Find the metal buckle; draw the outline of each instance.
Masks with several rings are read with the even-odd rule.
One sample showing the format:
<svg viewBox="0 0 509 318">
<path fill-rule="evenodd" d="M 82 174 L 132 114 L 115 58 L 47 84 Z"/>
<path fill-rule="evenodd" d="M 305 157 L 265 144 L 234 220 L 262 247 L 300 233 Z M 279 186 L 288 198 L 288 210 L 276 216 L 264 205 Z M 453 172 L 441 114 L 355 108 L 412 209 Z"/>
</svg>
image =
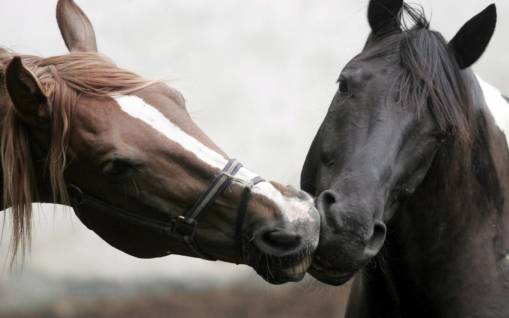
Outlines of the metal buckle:
<svg viewBox="0 0 509 318">
<path fill-rule="evenodd" d="M 178 216 L 174 221 L 172 231 L 173 233 L 177 234 L 182 237 L 193 237 L 196 229 L 197 224 L 196 220 L 192 219 L 188 219 L 183 216 Z"/>
</svg>

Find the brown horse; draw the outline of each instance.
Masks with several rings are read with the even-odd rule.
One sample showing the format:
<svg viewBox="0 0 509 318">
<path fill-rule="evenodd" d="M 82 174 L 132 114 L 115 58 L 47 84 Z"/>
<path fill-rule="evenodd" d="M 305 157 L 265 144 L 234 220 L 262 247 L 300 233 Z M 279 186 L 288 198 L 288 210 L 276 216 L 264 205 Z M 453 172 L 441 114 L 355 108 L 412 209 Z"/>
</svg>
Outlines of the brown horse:
<svg viewBox="0 0 509 318">
<path fill-rule="evenodd" d="M 276 283 L 301 280 L 311 261 L 311 255 L 318 243 L 319 217 L 308 194 L 276 183 L 264 181 L 229 157 L 204 134 L 191 119 L 185 107 L 185 101 L 179 92 L 163 83 L 146 80 L 113 64 L 109 59 L 97 52 L 94 30 L 89 20 L 72 0 L 59 0 L 57 7 L 57 18 L 60 30 L 70 54 L 47 58 L 17 55 L 6 50 L 0 51 L 0 108 L 3 121 L 1 146 L 3 174 L 3 204 L 12 216 L 14 256 L 19 246 L 25 248 L 30 238 L 31 203 L 36 201 L 71 205 L 82 222 L 111 245 L 133 256 L 147 258 L 164 256 L 171 253 L 250 265 L 269 282 Z"/>
</svg>

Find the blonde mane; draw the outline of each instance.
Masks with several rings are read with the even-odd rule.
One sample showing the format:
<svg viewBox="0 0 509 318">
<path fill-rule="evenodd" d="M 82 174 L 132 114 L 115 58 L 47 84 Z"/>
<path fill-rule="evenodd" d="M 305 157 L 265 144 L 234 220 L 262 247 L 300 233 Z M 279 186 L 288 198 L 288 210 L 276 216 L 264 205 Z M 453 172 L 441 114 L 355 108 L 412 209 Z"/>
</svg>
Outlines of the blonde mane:
<svg viewBox="0 0 509 318">
<path fill-rule="evenodd" d="M 48 105 L 51 115 L 50 123 L 51 131 L 51 138 L 45 165 L 46 174 L 49 178 L 54 203 L 68 203 L 67 189 L 64 178 L 64 170 L 66 166 L 66 155 L 68 148 L 70 125 L 73 112 L 81 95 L 98 96 L 109 96 L 132 93 L 155 83 L 146 80 L 131 72 L 119 68 L 103 55 L 89 52 L 74 52 L 66 55 L 44 58 L 33 56 L 21 56 L 24 66 L 31 70 L 40 82 L 48 101 Z M 36 177 L 30 143 L 30 133 L 13 106 L 5 89 L 4 76 L 7 65 L 16 54 L 0 49 L 0 102 L 5 114 L 2 124 L 1 147 L 0 146 L 3 175 L 3 204 L 5 209 L 11 207 L 12 227 L 11 248 L 12 262 L 20 250 L 24 253 L 31 242 L 32 201 L 37 200 Z"/>
</svg>

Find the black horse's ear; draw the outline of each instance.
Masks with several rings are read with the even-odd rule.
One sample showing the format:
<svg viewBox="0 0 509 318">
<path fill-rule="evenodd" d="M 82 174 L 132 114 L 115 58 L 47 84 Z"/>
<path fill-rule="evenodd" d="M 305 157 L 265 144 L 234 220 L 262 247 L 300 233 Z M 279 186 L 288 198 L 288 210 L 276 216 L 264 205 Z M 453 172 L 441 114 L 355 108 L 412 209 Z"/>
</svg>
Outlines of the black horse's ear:
<svg viewBox="0 0 509 318">
<path fill-rule="evenodd" d="M 81 9 L 77 6 L 73 0 L 59 0 L 57 4 L 57 22 L 64 41 L 70 52 L 97 52 L 97 47 L 95 33 L 91 22 Z"/>
<path fill-rule="evenodd" d="M 466 23 L 449 43 L 450 48 L 454 54 L 461 69 L 467 68 L 474 64 L 482 55 L 487 47 L 492 37 L 495 30 L 497 19 L 497 12 L 495 4 L 492 4 L 485 9 Z"/>
<path fill-rule="evenodd" d="M 29 69 L 24 66 L 20 57 L 14 57 L 7 66 L 5 73 L 5 82 L 8 93 L 18 115 L 28 123 L 36 123 L 49 118 L 49 109 L 46 96 L 41 84 L 37 78 Z"/>
<path fill-rule="evenodd" d="M 403 0 L 371 0 L 369 4 L 368 11 L 368 20 L 373 34 L 377 35 L 396 30 L 400 29 L 399 13 L 403 6 Z"/>
</svg>

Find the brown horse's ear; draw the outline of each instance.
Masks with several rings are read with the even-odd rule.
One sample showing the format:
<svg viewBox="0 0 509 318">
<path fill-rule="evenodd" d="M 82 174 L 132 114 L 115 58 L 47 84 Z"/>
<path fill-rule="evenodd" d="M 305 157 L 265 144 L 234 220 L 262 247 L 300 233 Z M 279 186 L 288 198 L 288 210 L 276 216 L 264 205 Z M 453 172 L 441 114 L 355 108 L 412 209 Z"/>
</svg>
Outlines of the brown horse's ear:
<svg viewBox="0 0 509 318">
<path fill-rule="evenodd" d="M 28 69 L 24 66 L 20 57 L 14 57 L 8 65 L 5 74 L 6 88 L 17 113 L 26 121 L 29 123 L 36 123 L 49 118 L 49 109 L 46 96 L 40 83 L 36 76 Z"/>
<path fill-rule="evenodd" d="M 474 64 L 482 55 L 487 47 L 494 33 L 497 20 L 497 12 L 495 4 L 491 4 L 485 9 L 466 23 L 449 43 L 450 48 L 454 54 L 461 69 L 467 68 Z"/>
<path fill-rule="evenodd" d="M 400 26 L 399 13 L 403 6 L 403 0 L 372 0 L 369 2 L 368 13 L 368 19 L 373 35 L 378 35 L 393 31 L 400 30 Z"/>
<path fill-rule="evenodd" d="M 67 48 L 72 52 L 97 52 L 97 47 L 95 33 L 90 21 L 81 9 L 75 4 L 73 0 L 59 0 L 57 6 L 57 20 L 59 28 Z"/>
</svg>

